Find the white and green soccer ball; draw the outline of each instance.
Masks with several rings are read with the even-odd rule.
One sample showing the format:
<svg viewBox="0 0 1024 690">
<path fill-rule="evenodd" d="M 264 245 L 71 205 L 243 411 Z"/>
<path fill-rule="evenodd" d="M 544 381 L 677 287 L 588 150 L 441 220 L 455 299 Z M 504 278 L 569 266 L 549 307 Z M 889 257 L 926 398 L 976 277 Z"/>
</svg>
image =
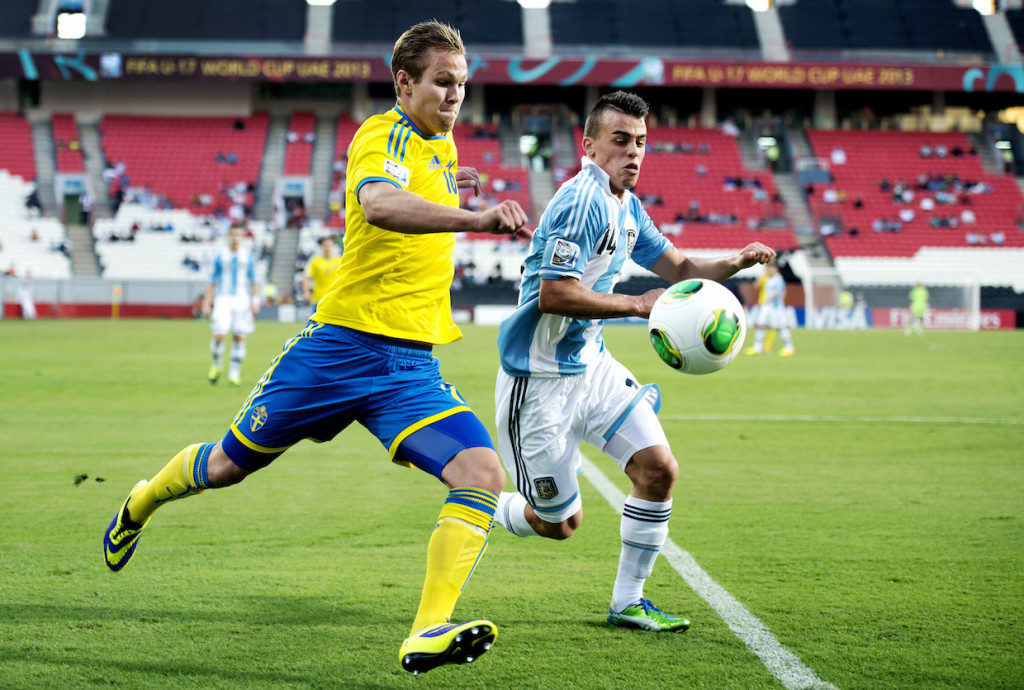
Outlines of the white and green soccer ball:
<svg viewBox="0 0 1024 690">
<path fill-rule="evenodd" d="M 743 344 L 746 330 L 745 315 L 741 305 L 732 292 L 717 282 L 705 279 L 691 279 L 674 284 L 658 298 L 650 314 L 648 327 L 650 339 L 655 351 L 666 364 L 683 373 L 699 375 L 718 371 L 735 359 Z"/>
</svg>

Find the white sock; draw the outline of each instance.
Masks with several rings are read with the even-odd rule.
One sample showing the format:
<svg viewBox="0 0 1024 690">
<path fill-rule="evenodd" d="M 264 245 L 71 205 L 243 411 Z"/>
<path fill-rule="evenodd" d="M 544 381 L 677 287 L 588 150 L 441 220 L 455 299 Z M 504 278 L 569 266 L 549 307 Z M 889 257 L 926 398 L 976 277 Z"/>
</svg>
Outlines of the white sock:
<svg viewBox="0 0 1024 690">
<path fill-rule="evenodd" d="M 216 339 L 213 339 L 210 346 L 213 365 L 219 369 L 222 367 L 225 348 L 225 342 L 223 341 L 218 342 Z"/>
<path fill-rule="evenodd" d="M 638 603 L 643 596 L 644 583 L 651 573 L 658 554 L 668 535 L 668 523 L 671 513 L 672 499 L 665 502 L 654 502 L 627 496 L 620 525 L 620 534 L 622 542 L 618 571 L 613 590 L 611 609 L 618 612 L 631 605 Z"/>
<path fill-rule="evenodd" d="M 788 327 L 784 327 L 779 330 L 779 334 L 783 341 L 785 347 L 792 349 L 793 345 L 790 329 Z"/>
<path fill-rule="evenodd" d="M 229 378 L 238 378 L 240 375 L 240 369 L 246 355 L 246 343 L 244 341 L 233 343 L 230 361 Z"/>
<path fill-rule="evenodd" d="M 494 521 L 513 534 L 521 537 L 536 536 L 537 534 L 526 518 L 525 511 L 527 504 L 526 499 L 517 492 L 502 492 L 499 496 L 497 506 L 494 517 Z"/>
<path fill-rule="evenodd" d="M 754 350 L 758 352 L 762 352 L 763 350 L 766 336 L 766 332 L 764 329 L 758 328 L 755 333 L 755 341 L 753 345 Z"/>
</svg>

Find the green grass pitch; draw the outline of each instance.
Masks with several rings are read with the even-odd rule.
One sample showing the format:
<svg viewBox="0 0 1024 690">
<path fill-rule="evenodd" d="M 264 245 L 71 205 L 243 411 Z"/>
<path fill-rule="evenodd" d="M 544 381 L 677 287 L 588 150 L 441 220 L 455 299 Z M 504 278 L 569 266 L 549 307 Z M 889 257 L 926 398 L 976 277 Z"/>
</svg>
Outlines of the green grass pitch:
<svg viewBox="0 0 1024 690">
<path fill-rule="evenodd" d="M 460 600 L 456 617 L 490 617 L 501 629 L 493 651 L 469 667 L 443 667 L 415 679 L 400 669 L 397 654 L 419 598 L 427 537 L 446 491 L 423 473 L 391 465 L 376 440 L 356 426 L 324 446 L 305 442 L 241 485 L 168 505 L 153 518 L 131 566 L 116 576 L 105 569 L 101 555 L 102 532 L 129 489 L 188 443 L 219 440 L 248 390 L 206 383 L 209 329 L 199 321 L 1 322 L 0 328 L 0 688 L 119 686 L 143 688 L 416 687 L 515 688 L 778 687 L 778 681 L 662 558 L 646 591 L 664 609 L 690 617 L 694 628 L 681 635 L 658 635 L 613 629 L 604 623 L 618 552 L 618 516 L 586 480 L 584 524 L 569 542 L 514 538 L 496 527 L 487 554 Z M 1024 687 L 1024 332 L 932 333 L 910 339 L 897 332 L 795 332 L 797 357 L 742 357 L 722 372 L 706 377 L 681 376 L 659 363 L 640 327 L 609 327 L 609 348 L 644 382 L 658 381 L 664 394 L 663 423 L 681 467 L 670 536 L 820 678 L 840 688 Z M 493 421 L 495 328 L 467 327 L 465 341 L 438 349 L 443 371 L 490 426 Z M 261 323 L 251 340 L 243 380 L 250 386 L 298 325 Z M 611 462 L 589 447 L 584 450 L 623 491 L 628 483 Z"/>
</svg>

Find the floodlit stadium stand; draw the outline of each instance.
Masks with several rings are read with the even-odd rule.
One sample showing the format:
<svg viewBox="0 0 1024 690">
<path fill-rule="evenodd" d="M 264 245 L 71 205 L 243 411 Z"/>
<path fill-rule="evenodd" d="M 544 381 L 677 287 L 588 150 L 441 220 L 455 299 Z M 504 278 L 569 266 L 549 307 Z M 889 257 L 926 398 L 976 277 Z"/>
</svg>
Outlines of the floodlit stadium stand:
<svg viewBox="0 0 1024 690">
<path fill-rule="evenodd" d="M 552 22 L 552 37 L 557 44 L 657 46 L 671 46 L 757 48 L 758 40 L 751 11 L 747 6 L 727 6 L 717 0 L 689 0 L 682 2 L 671 0 L 646 0 L 641 4 L 627 0 L 580 0 L 570 3 L 552 3 L 550 7 Z"/>
<path fill-rule="evenodd" d="M 405 0 L 345 0 L 333 6 L 334 40 L 359 43 L 379 42 L 391 45 L 403 31 L 416 23 L 435 18 L 458 27 L 466 44 L 521 44 L 523 40 L 521 10 L 517 3 L 504 0 L 449 0 L 429 3 L 427 7 L 420 3 L 411 3 Z"/>
<path fill-rule="evenodd" d="M 140 2 L 136 0 L 111 0 L 106 24 L 108 37 L 116 38 L 139 39 L 259 40 L 301 41 L 305 30 L 306 16 L 306 3 L 293 0 L 219 0 L 215 3 L 204 0 L 178 0 L 174 2 Z"/>
<path fill-rule="evenodd" d="M 824 131 L 810 130 L 808 137 L 818 156 L 828 159 L 837 146 L 846 153 L 847 163 L 830 167 L 835 184 L 814 186 L 811 202 L 819 218 L 842 217 L 842 233 L 825 238 L 832 255 L 911 256 L 922 247 L 934 246 L 955 247 L 1000 244 L 1010 247 L 1024 247 L 1024 234 L 1017 228 L 1016 215 L 1024 199 L 1011 176 L 987 174 L 967 138 L 961 133 Z M 922 175 L 929 177 L 955 175 L 965 189 L 957 191 L 953 186 L 936 183 L 931 190 L 919 189 L 918 177 Z M 895 223 L 901 210 L 910 210 L 915 215 L 897 232 L 872 229 L 877 219 Z M 883 178 L 893 186 L 905 182 L 914 196 L 909 202 L 894 201 L 895 188 L 880 189 Z M 824 197 L 828 189 L 845 192 L 845 201 L 825 204 Z M 963 222 L 962 215 L 966 209 L 975 216 L 975 223 Z M 921 207 L 924 199 L 931 199 L 935 207 L 929 210 Z M 922 146 L 932 149 L 929 157 L 921 157 Z M 946 155 L 940 158 L 936 153 L 939 147 L 945 147 Z M 956 218 L 955 226 L 938 220 Z M 993 233 L 1002 233 L 1002 240 L 992 240 Z M 864 203 L 859 209 L 854 205 L 858 198 Z M 849 230 L 857 227 L 857 236 L 851 236 Z M 978 235 L 970 241 L 968 232 Z"/>
<path fill-rule="evenodd" d="M 215 207 L 224 186 L 240 182 L 254 182 L 258 179 L 266 137 L 268 118 L 266 113 L 258 113 L 246 118 L 218 117 L 178 117 L 105 115 L 101 121 L 102 144 L 107 160 L 113 163 L 124 162 L 131 186 L 143 186 L 167 197 L 176 208 L 190 208 L 198 213 L 211 213 L 214 206 L 202 204 L 202 195 L 209 195 Z"/>
<path fill-rule="evenodd" d="M 840 0 L 801 0 L 796 4 L 779 6 L 778 11 L 787 38 L 796 49 L 832 50 L 859 49 L 943 50 L 992 54 L 993 48 L 978 13 L 974 10 L 956 7 L 951 0 Z"/>
<path fill-rule="evenodd" d="M 22 116 L 12 113 L 6 113 L 0 112 L 0 169 L 9 171 L 13 175 L 19 176 L 27 182 L 36 178 L 35 164 L 30 125 Z"/>
</svg>

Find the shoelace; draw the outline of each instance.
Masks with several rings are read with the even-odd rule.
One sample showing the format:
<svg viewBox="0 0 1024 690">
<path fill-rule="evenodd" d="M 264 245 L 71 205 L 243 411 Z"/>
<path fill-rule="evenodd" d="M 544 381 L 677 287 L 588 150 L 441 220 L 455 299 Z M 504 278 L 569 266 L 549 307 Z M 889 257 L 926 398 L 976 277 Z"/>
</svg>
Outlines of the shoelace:
<svg viewBox="0 0 1024 690">
<path fill-rule="evenodd" d="M 659 609 L 649 600 L 641 598 L 639 606 L 640 605 L 644 612 L 649 614 L 653 612 L 658 613 L 664 615 L 664 613 Z"/>
</svg>

